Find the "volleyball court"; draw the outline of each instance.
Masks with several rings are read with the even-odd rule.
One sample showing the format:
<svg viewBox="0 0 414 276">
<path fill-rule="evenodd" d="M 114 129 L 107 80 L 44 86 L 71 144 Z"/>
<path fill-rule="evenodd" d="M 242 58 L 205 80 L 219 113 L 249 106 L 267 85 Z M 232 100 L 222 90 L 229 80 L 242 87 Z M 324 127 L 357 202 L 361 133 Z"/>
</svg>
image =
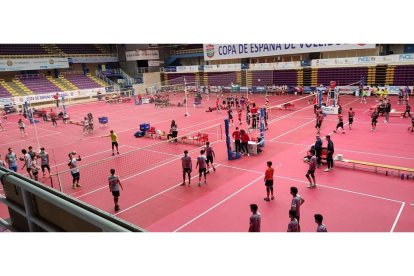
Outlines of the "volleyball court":
<svg viewBox="0 0 414 276">
<path fill-rule="evenodd" d="M 284 232 L 287 228 L 291 196 L 288 191 L 292 185 L 298 187 L 299 193 L 306 201 L 302 208 L 301 221 L 302 231 L 313 232 L 316 228 L 312 214 L 319 213 L 324 215 L 326 224 L 330 232 L 366 232 L 413 231 L 414 224 L 410 218 L 414 213 L 413 180 L 362 170 L 355 170 L 336 165 L 332 172 L 323 172 L 324 166 L 316 172 L 317 189 L 307 189 L 306 171 L 308 165 L 303 162 L 303 157 L 315 140 L 313 105 L 308 101 L 311 96 L 291 95 L 268 95 L 269 130 L 265 131 L 265 147 L 259 155 L 244 156 L 237 160 L 228 161 L 223 121 L 228 116 L 226 111 L 206 112 L 207 108 L 215 105 L 216 93 L 211 93 L 208 100 L 203 94 L 202 107 L 188 105 L 195 95 L 177 91 L 171 98 L 181 99 L 187 97 L 187 107 L 169 106 L 160 109 L 153 104 L 136 105 L 132 102 L 112 105 L 102 102 L 67 106 L 73 120 L 80 120 L 90 111 L 95 118 L 106 116 L 109 124 L 102 125 L 96 124 L 92 134 L 83 134 L 81 125 L 59 123 L 57 127 L 52 127 L 50 123 L 27 124 L 28 137 L 21 138 L 16 123 L 19 115 L 9 116 L 4 132 L 0 132 L 2 159 L 10 146 L 20 156 L 20 150 L 31 145 L 36 149 L 43 146 L 50 155 L 52 170 L 51 177 L 39 175 L 41 182 L 150 231 L 212 232 L 217 231 L 244 232 L 248 230 L 249 204 L 256 203 L 262 216 L 262 232 Z M 338 119 L 333 115 L 326 116 L 320 135 L 330 134 L 335 145 L 335 153 L 342 154 L 344 158 L 407 167 L 412 167 L 414 148 L 410 142 L 412 134 L 407 132 L 408 120 L 395 118 L 388 124 L 379 123 L 377 132 L 371 132 L 367 108 L 376 100 L 368 99 L 369 104 L 362 104 L 354 96 L 341 96 L 343 111 L 352 106 L 356 113 L 353 129 L 343 134 L 333 134 Z M 207 184 L 197 187 L 198 176 L 194 161 L 203 145 L 194 139 L 201 133 L 207 134 L 216 155 L 215 164 L 218 171 L 207 174 Z M 176 120 L 178 128 L 177 142 L 151 137 L 134 138 L 134 133 L 139 130 L 142 123 L 148 123 L 157 130 L 169 132 L 171 120 Z M 125 189 L 121 192 L 119 212 L 114 213 L 112 198 L 108 188 L 107 179 L 111 168 L 115 168 Z M 271 159 L 275 168 L 275 201 L 264 202 L 265 188 L 263 180 L 265 165 Z M 72 189 L 71 175 L 68 165 L 68 154 L 74 150 L 82 159 L 79 163 L 81 188 Z M 193 160 L 192 185 L 182 187 L 181 157 L 184 150 L 188 150 Z M 118 136 L 120 145 L 120 155 L 112 156 L 110 137 L 105 137 L 112 128 Z M 245 97 L 262 107 L 266 104 L 265 94 L 246 94 Z M 243 111 L 243 125 L 230 125 L 230 134 L 236 127 L 247 128 Z M 249 134 L 252 138 L 260 133 L 260 129 L 253 129 Z M 5 218 L 6 210 L 1 205 L 1 215 Z"/>
</svg>

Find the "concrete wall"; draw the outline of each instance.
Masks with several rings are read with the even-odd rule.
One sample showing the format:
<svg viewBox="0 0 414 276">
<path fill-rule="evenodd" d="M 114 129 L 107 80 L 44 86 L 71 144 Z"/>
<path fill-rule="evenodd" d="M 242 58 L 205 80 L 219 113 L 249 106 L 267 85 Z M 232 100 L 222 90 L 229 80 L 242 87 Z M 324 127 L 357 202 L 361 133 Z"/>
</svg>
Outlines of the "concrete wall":
<svg viewBox="0 0 414 276">
<path fill-rule="evenodd" d="M 153 85 L 159 86 L 161 82 L 161 73 L 159 72 L 155 72 L 151 73 L 144 73 L 143 76 L 143 84 L 139 84 L 133 85 L 133 89 L 134 88 L 136 93 L 138 94 L 142 94 L 146 93 L 146 88 L 148 87 L 155 86 Z"/>
</svg>

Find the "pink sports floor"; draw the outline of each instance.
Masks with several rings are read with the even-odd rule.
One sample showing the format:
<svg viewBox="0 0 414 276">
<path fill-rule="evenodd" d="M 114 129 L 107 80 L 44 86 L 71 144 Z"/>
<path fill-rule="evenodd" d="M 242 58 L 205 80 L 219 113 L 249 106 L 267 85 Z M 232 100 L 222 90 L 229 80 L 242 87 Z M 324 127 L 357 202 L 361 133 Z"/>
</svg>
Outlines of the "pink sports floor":
<svg viewBox="0 0 414 276">
<path fill-rule="evenodd" d="M 95 119 L 95 130 L 93 134 L 83 135 L 81 126 L 59 122 L 57 128 L 40 120 L 36 129 L 26 121 L 28 136 L 21 139 L 17 124 L 19 115 L 10 115 L 8 121 L 3 123 L 4 131 L 0 132 L 0 152 L 3 160 L 9 146 L 20 156 L 22 148 L 44 146 L 51 157 L 52 173 L 60 172 L 62 189 L 65 193 L 150 231 L 163 232 L 244 232 L 248 231 L 250 212 L 249 204 L 256 203 L 262 216 L 261 232 L 285 232 L 289 221 L 288 212 L 291 200 L 289 190 L 292 185 L 298 187 L 299 193 L 306 201 L 301 209 L 301 232 L 312 232 L 316 230 L 313 214 L 322 213 L 329 232 L 414 232 L 414 181 L 365 170 L 355 170 L 337 165 L 332 172 L 323 172 L 324 166 L 316 171 L 317 189 L 307 189 L 308 182 L 305 176 L 308 165 L 302 160 L 311 144 L 315 142 L 315 120 L 312 107 L 305 100 L 296 102 L 293 110 L 274 110 L 270 112 L 269 130 L 265 131 L 265 150 L 258 155 L 244 156 L 240 159 L 228 161 L 224 133 L 224 123 L 227 113 L 205 112 L 208 106 L 215 106 L 215 99 L 203 100 L 201 108 L 188 107 L 190 116 L 185 117 L 185 107 L 156 108 L 153 104 L 136 105 L 132 103 L 112 104 L 97 102 L 68 106 L 67 110 L 73 120 L 81 120 L 90 111 Z M 330 134 L 335 146 L 335 154 L 343 154 L 343 158 L 404 167 L 414 168 L 414 134 L 407 131 L 410 120 L 392 116 L 388 124 L 383 123 L 381 116 L 375 132 L 370 131 L 369 107 L 375 104 L 375 98 L 369 98 L 367 104 L 361 104 L 354 96 L 342 96 L 341 100 L 344 112 L 346 133 L 332 133 L 337 123 L 336 116 L 328 115 L 323 122 L 321 136 Z M 157 139 L 136 138 L 132 135 L 139 129 L 140 123 L 149 123 L 158 129 L 168 131 L 172 118 L 176 121 L 180 135 L 222 124 L 223 138 L 211 140 L 216 154 L 215 163 L 218 171 L 207 174 L 207 183 L 199 188 L 194 159 L 198 154 L 199 146 L 190 144 L 166 144 Z M 105 180 L 111 167 L 116 168 L 124 187 L 120 199 L 121 211 L 114 213 L 113 200 Z M 82 188 L 72 190 L 67 171 L 67 154 L 74 149 L 83 159 L 79 162 Z M 263 178 L 266 163 L 270 160 L 275 168 L 275 200 L 267 202 L 262 199 L 266 196 Z M 193 160 L 192 186 L 182 187 L 181 158 L 184 149 L 188 149 Z M 120 155 L 112 157 L 110 138 L 100 137 L 108 134 L 111 128 L 119 135 Z M 300 97 L 298 96 L 269 96 L 271 107 Z M 348 130 L 346 113 L 350 106 L 356 111 L 353 129 Z M 259 105 L 264 103 L 264 95 L 249 95 Z M 96 118 L 107 115 L 109 124 L 99 125 Z M 0 217 L 8 218 L 7 208 L 0 204 Z M 40 173 L 40 181 L 49 186 L 51 181 Z M 400 110 L 395 97 L 390 96 L 393 108 Z M 245 112 L 243 112 L 243 124 L 239 128 L 245 128 Z M 23 172 L 23 163 L 19 161 L 19 172 Z M 92 165 L 100 160 L 101 165 Z M 234 130 L 235 126 L 231 126 L 230 133 Z M 58 181 L 53 181 L 55 189 Z M 217 127 L 209 129 L 216 131 Z"/>
</svg>

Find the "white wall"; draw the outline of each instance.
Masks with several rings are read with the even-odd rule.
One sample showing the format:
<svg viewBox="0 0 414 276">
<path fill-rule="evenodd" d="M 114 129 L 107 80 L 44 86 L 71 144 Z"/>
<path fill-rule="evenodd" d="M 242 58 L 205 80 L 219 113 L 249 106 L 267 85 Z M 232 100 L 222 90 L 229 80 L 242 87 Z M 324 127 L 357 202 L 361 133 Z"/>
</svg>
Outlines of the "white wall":
<svg viewBox="0 0 414 276">
<path fill-rule="evenodd" d="M 156 85 L 158 85 L 159 86 L 161 82 L 161 73 L 159 72 L 154 72 L 150 73 L 144 73 L 143 76 L 143 84 L 139 84 L 133 85 L 133 89 L 134 88 L 136 93 L 139 94 L 147 93 L 146 92 L 146 88 L 149 87 Z"/>
</svg>

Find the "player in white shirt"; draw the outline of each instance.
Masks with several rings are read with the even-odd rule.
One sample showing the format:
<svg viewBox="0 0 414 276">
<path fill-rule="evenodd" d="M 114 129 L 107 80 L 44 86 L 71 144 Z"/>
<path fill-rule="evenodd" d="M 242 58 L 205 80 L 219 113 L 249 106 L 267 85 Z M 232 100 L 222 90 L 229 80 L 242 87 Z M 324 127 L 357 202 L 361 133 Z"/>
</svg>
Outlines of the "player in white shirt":
<svg viewBox="0 0 414 276">
<path fill-rule="evenodd" d="M 320 214 L 315 214 L 314 216 L 315 220 L 315 224 L 316 223 L 318 224 L 316 232 L 328 232 L 326 226 L 322 223 L 323 221 L 323 216 Z"/>
</svg>

